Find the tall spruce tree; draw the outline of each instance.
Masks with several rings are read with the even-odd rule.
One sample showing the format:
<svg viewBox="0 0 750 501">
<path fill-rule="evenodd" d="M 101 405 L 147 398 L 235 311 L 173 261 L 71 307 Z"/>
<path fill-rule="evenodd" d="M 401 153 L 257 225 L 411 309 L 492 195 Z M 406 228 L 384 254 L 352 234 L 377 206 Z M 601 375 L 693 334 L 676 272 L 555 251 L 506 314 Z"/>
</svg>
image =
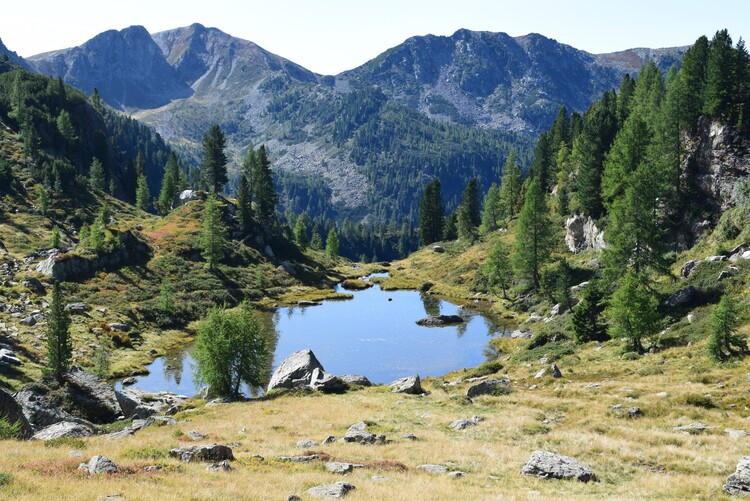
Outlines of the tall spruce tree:
<svg viewBox="0 0 750 501">
<path fill-rule="evenodd" d="M 50 304 L 49 314 L 47 318 L 47 345 L 48 349 L 47 358 L 47 373 L 53 377 L 62 384 L 64 376 L 69 371 L 72 355 L 72 340 L 70 334 L 70 319 L 69 314 L 64 308 L 61 287 L 59 282 L 55 282 L 53 286 L 52 297 Z"/>
<path fill-rule="evenodd" d="M 641 274 L 636 273 L 629 269 L 622 279 L 619 287 L 613 295 L 607 314 L 610 320 L 610 324 L 614 337 L 623 338 L 627 343 L 627 350 L 642 353 L 644 349 L 643 340 L 658 332 L 659 328 L 658 300 L 648 286 L 645 277 Z"/>
<path fill-rule="evenodd" d="M 139 175 L 137 182 L 136 193 L 136 207 L 143 211 L 147 211 L 149 207 L 150 203 L 150 194 L 146 177 L 145 175 Z"/>
<path fill-rule="evenodd" d="M 252 221 L 252 203 L 249 183 L 245 174 L 241 172 L 237 193 L 237 215 L 241 230 L 245 234 L 249 232 Z"/>
<path fill-rule="evenodd" d="M 552 247 L 552 225 L 550 220 L 548 207 L 545 195 L 542 191 L 540 181 L 533 177 L 525 194 L 525 200 L 519 216 L 517 231 L 517 237 L 513 257 L 513 266 L 518 274 L 532 279 L 534 287 L 538 289 L 540 284 L 540 267 L 549 257 Z"/>
<path fill-rule="evenodd" d="M 265 224 L 271 223 L 274 219 L 278 197 L 275 190 L 270 160 L 268 158 L 265 145 L 261 145 L 256 153 L 255 166 L 252 177 L 252 189 L 255 201 L 258 208 L 258 215 L 260 220 Z"/>
<path fill-rule="evenodd" d="M 481 224 L 481 218 L 479 201 L 478 184 L 476 178 L 471 178 L 467 184 L 463 192 L 462 203 L 466 208 L 469 219 L 472 226 L 477 227 Z"/>
<path fill-rule="evenodd" d="M 535 151 L 534 158 L 534 162 L 531 168 L 531 175 L 539 181 L 542 192 L 545 193 L 549 190 L 552 167 L 553 157 L 556 152 L 553 152 L 549 134 L 544 131 L 539 137 Z"/>
<path fill-rule="evenodd" d="M 511 218 L 517 213 L 516 209 L 521 191 L 522 183 L 521 167 L 516 161 L 516 157 L 515 150 L 511 150 L 504 167 L 501 180 L 501 184 L 499 194 L 499 205 L 498 210 L 500 218 Z"/>
<path fill-rule="evenodd" d="M 223 257 L 227 246 L 226 235 L 226 229 L 222 220 L 221 210 L 214 195 L 209 195 L 206 201 L 204 210 L 202 230 L 200 239 L 200 243 L 202 250 L 202 256 L 205 260 L 205 267 L 210 270 L 213 270 Z"/>
<path fill-rule="evenodd" d="M 704 99 L 703 113 L 717 117 L 729 114 L 734 86 L 733 72 L 735 68 L 734 59 L 735 53 L 732 46 L 732 40 L 727 30 L 717 31 L 709 46 L 706 65 L 706 81 L 703 95 Z"/>
<path fill-rule="evenodd" d="M 105 187 L 106 182 L 106 178 L 103 166 L 101 162 L 98 158 L 94 157 L 91 164 L 89 172 L 89 185 L 92 189 L 97 190 L 103 191 Z"/>
<path fill-rule="evenodd" d="M 419 224 L 420 240 L 423 245 L 428 245 L 440 240 L 443 236 L 444 212 L 442 201 L 441 184 L 439 179 L 435 178 L 426 185 L 423 196 L 420 203 L 419 216 Z"/>
<path fill-rule="evenodd" d="M 224 152 L 226 141 L 224 134 L 218 125 L 213 125 L 203 137 L 203 161 L 201 165 L 202 174 L 206 185 L 209 191 L 213 193 L 220 193 L 228 180 L 227 171 L 227 158 Z"/>
<path fill-rule="evenodd" d="M 168 158 L 165 168 L 160 192 L 157 203 L 158 209 L 161 214 L 168 214 L 173 208 L 174 202 L 179 192 L 179 182 L 180 174 L 177 157 L 175 153 L 171 152 Z"/>
<path fill-rule="evenodd" d="M 481 220 L 481 232 L 484 234 L 491 232 L 498 229 L 500 217 L 499 209 L 500 197 L 500 191 L 495 183 L 492 183 L 483 201 L 483 210 Z"/>
<path fill-rule="evenodd" d="M 333 259 L 338 258 L 339 256 L 339 238 L 335 228 L 331 228 L 327 236 L 326 241 L 326 245 L 325 249 L 326 255 Z"/>
<path fill-rule="evenodd" d="M 592 281 L 585 287 L 580 303 L 573 309 L 572 322 L 575 340 L 579 343 L 586 343 L 592 341 L 604 341 L 608 339 L 606 325 L 602 318 L 604 307 L 603 301 L 604 295 L 597 282 Z"/>
</svg>

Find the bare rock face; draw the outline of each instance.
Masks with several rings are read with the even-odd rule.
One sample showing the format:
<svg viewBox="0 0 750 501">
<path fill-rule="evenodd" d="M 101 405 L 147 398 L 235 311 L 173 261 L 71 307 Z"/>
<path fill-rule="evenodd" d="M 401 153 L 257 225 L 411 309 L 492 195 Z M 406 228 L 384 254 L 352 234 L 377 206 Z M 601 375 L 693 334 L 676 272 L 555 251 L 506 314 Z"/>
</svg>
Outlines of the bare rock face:
<svg viewBox="0 0 750 501">
<path fill-rule="evenodd" d="M 571 252 L 576 253 L 582 252 L 591 248 L 601 250 L 607 247 L 604 237 L 604 233 L 597 228 L 595 220 L 588 216 L 584 216 L 576 214 L 567 220 L 565 224 L 566 231 L 565 240 L 566 244 Z"/>
<path fill-rule="evenodd" d="M 728 477 L 723 488 L 724 491 L 731 495 L 735 495 L 750 496 L 750 456 L 744 456 L 737 465 L 735 472 Z"/>
<path fill-rule="evenodd" d="M 286 358 L 278 367 L 273 374 L 266 391 L 270 391 L 277 388 L 296 389 L 301 389 L 309 386 L 312 380 L 313 371 L 317 369 L 325 373 L 325 371 L 322 365 L 318 360 L 310 349 L 305 349 L 293 353 Z"/>
<path fill-rule="evenodd" d="M 555 453 L 544 451 L 534 451 L 531 457 L 526 464 L 522 467 L 521 472 L 526 475 L 535 475 L 546 479 L 550 478 L 559 479 L 576 479 L 582 482 L 596 481 L 596 476 L 589 466 L 573 458 Z"/>
<path fill-rule="evenodd" d="M 8 423 L 16 423 L 20 422 L 20 425 L 18 438 L 26 439 L 30 438 L 33 433 L 31 425 L 23 413 L 23 409 L 14 399 L 11 395 L 0 389 L 0 418 L 6 419 Z"/>
</svg>

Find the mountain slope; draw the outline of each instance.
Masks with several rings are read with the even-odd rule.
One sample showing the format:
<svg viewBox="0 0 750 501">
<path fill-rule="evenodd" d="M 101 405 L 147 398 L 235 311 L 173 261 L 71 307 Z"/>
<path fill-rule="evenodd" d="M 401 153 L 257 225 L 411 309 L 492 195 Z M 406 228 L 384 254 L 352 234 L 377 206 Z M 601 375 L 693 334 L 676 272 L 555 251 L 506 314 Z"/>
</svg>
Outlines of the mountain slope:
<svg viewBox="0 0 750 501">
<path fill-rule="evenodd" d="M 320 213 L 318 208 L 295 201 L 310 198 L 313 187 L 323 181 L 328 196 L 325 213 L 356 218 L 396 219 L 412 217 L 423 186 L 432 176 L 453 171 L 462 179 L 478 176 L 483 191 L 496 179 L 510 148 L 515 146 L 523 163 L 531 157 L 530 139 L 550 125 L 561 105 L 582 113 L 602 91 L 616 87 L 625 72 L 636 73 L 643 62 L 655 58 L 663 69 L 680 59 L 683 49 L 637 50 L 598 57 L 536 34 L 513 38 L 505 34 L 459 30 L 454 35 L 413 37 L 360 67 L 335 76 L 319 76 L 248 41 L 235 38 L 219 30 L 197 24 L 152 35 L 150 43 L 142 27 L 102 34 L 80 47 L 31 57 L 31 61 L 43 74 L 62 75 L 65 80 L 89 92 L 96 85 L 104 100 L 115 107 L 132 111 L 134 117 L 152 126 L 194 165 L 200 163 L 202 135 L 215 122 L 226 132 L 230 170 L 236 173 L 249 143 L 264 143 L 270 151 L 286 207 Z M 419 153 L 406 159 L 382 148 L 392 144 L 388 131 L 375 125 L 394 121 L 401 124 L 409 150 Z M 482 137 L 458 150 L 446 150 L 447 135 Z M 156 93 L 153 104 L 122 90 L 140 86 Z M 443 184 L 450 187 L 448 210 L 453 209 L 461 187 L 448 177 L 442 177 Z M 364 102 L 375 88 L 385 100 L 372 109 Z M 377 178 L 384 165 L 394 176 L 381 181 Z M 115 74 L 123 82 L 120 88 L 105 77 Z M 409 179 L 404 183 L 394 174 L 400 172 Z M 443 125 L 457 128 L 450 133 Z"/>
<path fill-rule="evenodd" d="M 0 38 L 0 72 L 19 67 L 27 70 L 31 70 L 31 68 L 27 62 L 15 52 L 8 49 Z M 3 62 L 5 58 L 7 58 L 7 62 Z"/>
</svg>

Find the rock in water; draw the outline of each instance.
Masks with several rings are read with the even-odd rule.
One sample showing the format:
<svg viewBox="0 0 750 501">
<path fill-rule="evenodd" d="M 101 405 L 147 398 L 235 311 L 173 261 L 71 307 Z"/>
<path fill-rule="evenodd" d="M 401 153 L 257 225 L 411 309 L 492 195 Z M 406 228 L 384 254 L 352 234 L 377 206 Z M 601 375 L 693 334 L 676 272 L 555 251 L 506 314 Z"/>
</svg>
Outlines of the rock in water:
<svg viewBox="0 0 750 501">
<path fill-rule="evenodd" d="M 744 456 L 737 465 L 735 472 L 728 477 L 723 488 L 724 491 L 731 495 L 737 495 L 750 496 L 750 456 Z"/>
<path fill-rule="evenodd" d="M 531 457 L 525 465 L 521 468 L 521 473 L 528 475 L 535 475 L 543 478 L 566 479 L 576 479 L 582 482 L 596 481 L 596 477 L 590 467 L 571 457 L 545 451 L 534 451 Z"/>
<path fill-rule="evenodd" d="M 421 386 L 419 374 L 399 379 L 389 384 L 393 392 L 411 394 L 422 394 L 424 392 Z"/>
<path fill-rule="evenodd" d="M 322 485 L 313 487 L 307 490 L 308 494 L 313 497 L 325 497 L 340 498 L 346 495 L 356 487 L 351 484 L 346 482 L 337 482 L 333 484 Z"/>
<path fill-rule="evenodd" d="M 464 323 L 464 319 L 457 315 L 439 315 L 435 316 L 430 316 L 416 321 L 416 324 L 422 326 L 434 327 L 454 325 Z"/>
<path fill-rule="evenodd" d="M 277 388 L 296 389 L 301 389 L 309 386 L 312 379 L 313 370 L 317 369 L 324 371 L 322 364 L 318 361 L 313 352 L 309 349 L 305 349 L 291 354 L 280 364 L 273 374 L 267 389 L 267 392 Z"/>
</svg>

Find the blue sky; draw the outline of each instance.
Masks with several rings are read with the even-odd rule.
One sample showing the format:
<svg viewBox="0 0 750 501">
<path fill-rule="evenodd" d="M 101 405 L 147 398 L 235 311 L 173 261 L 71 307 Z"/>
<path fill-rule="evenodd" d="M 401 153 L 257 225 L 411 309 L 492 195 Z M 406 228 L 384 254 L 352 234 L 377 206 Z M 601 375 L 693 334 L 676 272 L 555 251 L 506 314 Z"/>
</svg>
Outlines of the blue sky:
<svg viewBox="0 0 750 501">
<path fill-rule="evenodd" d="M 365 2 L 356 0 L 233 0 L 132 0 L 116 3 L 82 0 L 7 1 L 0 9 L 0 37 L 9 48 L 24 56 L 81 44 L 102 31 L 140 24 L 153 33 L 198 22 L 220 29 L 234 36 L 252 41 L 315 72 L 331 75 L 359 65 L 414 35 L 449 35 L 460 28 L 507 33 L 514 36 L 536 32 L 594 54 L 636 47 L 657 47 L 689 45 L 701 34 L 712 35 L 717 29 L 728 28 L 734 40 L 750 37 L 750 3 L 746 0 L 691 1 L 628 0 L 619 2 L 572 0 L 543 1 L 523 0 L 382 0 Z"/>
</svg>

